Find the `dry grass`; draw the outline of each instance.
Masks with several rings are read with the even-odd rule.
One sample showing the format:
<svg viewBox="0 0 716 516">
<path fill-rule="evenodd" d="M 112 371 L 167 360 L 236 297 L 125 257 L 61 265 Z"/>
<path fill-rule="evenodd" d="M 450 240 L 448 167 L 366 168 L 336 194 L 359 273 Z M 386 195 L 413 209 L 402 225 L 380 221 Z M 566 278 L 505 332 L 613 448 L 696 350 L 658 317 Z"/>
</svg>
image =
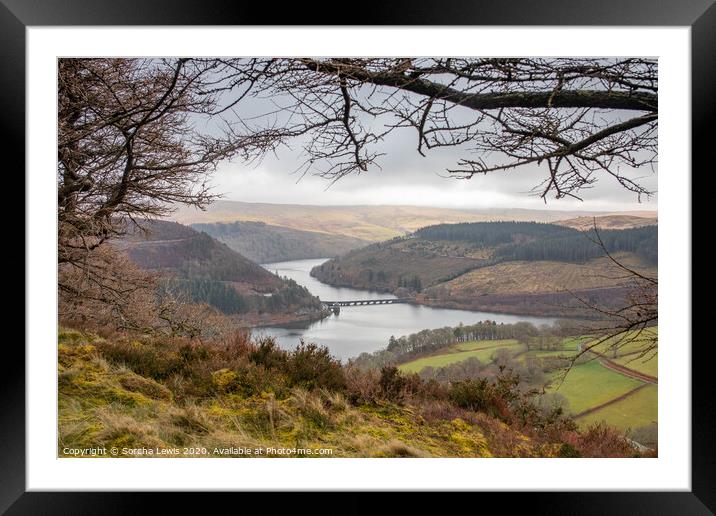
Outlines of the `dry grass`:
<svg viewBox="0 0 716 516">
<path fill-rule="evenodd" d="M 205 211 L 196 210 L 191 208 L 180 208 L 171 218 L 185 224 L 242 221 L 259 221 L 274 225 L 303 230 L 350 236 L 371 241 L 379 241 L 399 236 L 426 226 L 445 223 L 494 221 L 501 220 L 531 220 L 550 222 L 560 218 L 564 219 L 577 216 L 580 212 L 559 212 L 543 210 L 510 210 L 478 212 L 469 210 L 416 206 L 318 206 L 304 205 L 249 203 L 230 201 L 216 201 Z"/>
<path fill-rule="evenodd" d="M 653 216 L 615 215 L 607 215 L 595 218 L 598 229 L 617 230 L 626 229 L 658 224 L 655 212 Z M 573 228 L 582 231 L 587 231 L 594 228 L 595 217 L 584 216 L 566 220 L 556 221 L 555 224 Z M 648 211 L 642 215 L 650 215 Z"/>
<path fill-rule="evenodd" d="M 321 387 L 308 388 L 285 384 L 277 391 L 272 390 L 271 383 L 256 382 L 251 390 L 210 388 L 203 385 L 217 376 L 209 372 L 192 380 L 192 369 L 179 381 L 176 375 L 164 376 L 164 369 L 144 367 L 162 379 L 157 380 L 139 374 L 124 364 L 107 359 L 101 354 L 111 346 L 95 337 L 62 331 L 59 348 L 59 427 L 58 456 L 70 456 L 68 449 L 99 447 L 120 449 L 119 457 L 143 456 L 148 457 L 170 456 L 239 457 L 254 456 L 244 450 L 266 450 L 262 456 L 291 457 L 299 450 L 330 450 L 330 457 L 425 457 L 556 456 L 560 443 L 546 443 L 486 415 L 458 408 L 446 401 L 408 396 L 399 403 L 379 398 L 376 390 L 368 387 L 376 378 L 347 369 L 347 386 L 337 390 Z M 156 355 L 136 346 L 150 360 Z M 137 456 L 132 450 L 154 450 Z M 202 364 L 207 367 L 214 360 L 209 356 Z M 186 392 L 201 392 L 202 396 L 187 396 Z M 224 349 L 225 358 L 237 352 Z M 217 361 L 214 372 L 222 370 Z M 234 357 L 237 368 L 242 364 Z M 202 387 L 191 385 L 196 380 Z M 169 455 L 157 452 L 170 450 Z"/>
<path fill-rule="evenodd" d="M 549 222 L 577 217 L 581 212 L 573 212 L 549 210 L 493 210 L 482 212 L 467 210 L 418 206 L 322 206 L 256 203 L 229 201 L 216 201 L 205 211 L 182 207 L 171 218 L 182 223 L 249 221 L 260 221 L 269 224 L 303 230 L 345 235 L 372 241 L 384 240 L 410 232 L 429 225 L 445 223 L 514 220 Z M 627 214 L 655 218 L 655 212 L 640 212 Z"/>
<path fill-rule="evenodd" d="M 447 413 L 448 419 L 433 418 L 429 421 L 419 415 L 409 403 L 402 406 L 387 402 L 359 402 L 356 406 L 343 393 L 320 388 L 311 390 L 295 386 L 282 398 L 271 392 L 262 392 L 249 396 L 236 392 L 221 392 L 201 398 L 176 400 L 169 389 L 175 376 L 163 383 L 137 374 L 122 364 L 115 365 L 101 357 L 98 346 L 106 350 L 108 344 L 74 333 L 60 335 L 59 422 L 58 454 L 63 457 L 65 448 L 102 447 L 124 449 L 177 449 L 175 456 L 193 456 L 189 449 L 206 448 L 209 456 L 245 456 L 235 451 L 242 448 L 331 448 L 331 456 L 384 457 L 464 456 L 477 457 L 494 455 L 479 426 Z M 362 377 L 357 380 L 356 374 L 348 374 L 357 395 L 364 388 L 353 384 L 368 384 L 370 379 Z M 362 394 L 370 399 L 376 394 L 366 389 Z"/>
<path fill-rule="evenodd" d="M 585 264 L 545 261 L 526 262 L 520 261 L 503 263 L 473 270 L 439 286 L 448 290 L 450 296 L 475 298 L 482 295 L 493 294 L 510 294 L 521 293 L 530 294 L 550 292 L 571 291 L 616 286 L 623 283 L 623 273 L 608 258 L 598 258 Z M 656 268 L 640 266 L 638 260 L 632 255 L 616 255 L 619 260 L 641 272 L 656 277 Z"/>
</svg>

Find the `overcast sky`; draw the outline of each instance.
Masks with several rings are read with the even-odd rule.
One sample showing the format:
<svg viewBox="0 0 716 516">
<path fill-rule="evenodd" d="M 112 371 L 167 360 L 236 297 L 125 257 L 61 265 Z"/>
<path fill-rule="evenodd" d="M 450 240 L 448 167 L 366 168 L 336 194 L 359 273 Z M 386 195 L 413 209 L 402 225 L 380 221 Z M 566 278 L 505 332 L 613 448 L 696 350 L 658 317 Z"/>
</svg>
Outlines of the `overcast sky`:
<svg viewBox="0 0 716 516">
<path fill-rule="evenodd" d="M 657 195 L 639 200 L 635 194 L 626 190 L 604 172 L 598 175 L 599 180 L 590 188 L 577 192 L 584 200 L 548 198 L 547 203 L 531 191 L 549 175 L 546 167 L 527 166 L 506 172 L 495 172 L 465 180 L 447 177 L 446 168 L 455 168 L 459 158 L 474 158 L 465 147 L 446 147 L 429 150 L 425 158 L 417 152 L 417 135 L 415 129 L 403 128 L 389 133 L 376 149 L 386 155 L 378 158 L 380 168 L 372 167 L 368 171 L 346 177 L 334 183 L 309 173 L 301 177 L 295 173 L 303 162 L 300 141 L 293 141 L 294 149 L 280 149 L 278 155 L 266 155 L 261 163 L 248 165 L 237 162 L 221 164 L 213 177 L 214 192 L 223 194 L 225 199 L 250 202 L 332 205 L 379 204 L 422 205 L 473 209 L 488 208 L 517 208 L 612 211 L 657 209 Z M 261 98 L 247 97 L 234 109 L 239 117 L 261 119 L 264 113 L 290 113 L 285 107 L 292 105 L 292 100 L 279 94 Z M 657 174 L 647 166 L 636 170 L 621 169 L 629 178 L 636 179 L 650 191 L 657 192 Z M 465 121 L 475 116 L 471 110 L 452 112 L 453 116 L 466 116 Z M 480 156 L 488 161 L 504 159 Z"/>
<path fill-rule="evenodd" d="M 223 194 L 224 199 L 251 202 L 334 205 L 379 204 L 421 205 L 475 209 L 484 208 L 520 208 L 615 211 L 628 210 L 657 210 L 657 195 L 639 202 L 636 195 L 627 191 L 612 178 L 603 174 L 592 188 L 581 190 L 582 200 L 549 198 L 547 203 L 529 191 L 543 180 L 547 172 L 545 168 L 524 167 L 508 172 L 497 172 L 464 180 L 446 177 L 446 168 L 455 165 L 459 157 L 466 155 L 464 150 L 451 148 L 429 153 L 425 158 L 416 153 L 415 134 L 407 131 L 399 135 L 391 135 L 385 143 L 386 156 L 378 159 L 382 169 L 374 168 L 360 174 L 346 177 L 331 185 L 330 181 L 310 174 L 300 177 L 295 173 L 302 161 L 300 149 L 283 150 L 276 156 L 267 156 L 260 164 L 248 165 L 236 162 L 221 164 L 212 179 L 215 192 Z M 657 173 L 644 168 L 631 172 L 630 177 L 636 177 L 652 191 L 657 191 Z"/>
</svg>

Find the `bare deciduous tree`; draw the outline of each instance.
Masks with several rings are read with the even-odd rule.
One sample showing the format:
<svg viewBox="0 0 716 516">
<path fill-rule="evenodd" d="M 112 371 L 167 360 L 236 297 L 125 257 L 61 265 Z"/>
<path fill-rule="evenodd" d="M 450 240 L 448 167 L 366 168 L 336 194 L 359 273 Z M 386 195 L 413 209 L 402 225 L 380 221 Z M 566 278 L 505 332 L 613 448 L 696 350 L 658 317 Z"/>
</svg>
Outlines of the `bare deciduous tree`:
<svg viewBox="0 0 716 516">
<path fill-rule="evenodd" d="M 422 154 L 431 148 L 463 146 L 466 156 L 447 172 L 457 177 L 470 178 L 477 174 L 503 171 L 529 165 L 546 165 L 546 178 L 534 188 L 540 196 L 579 197 L 578 191 L 593 184 L 600 175 L 610 176 L 638 196 L 652 194 L 621 169 L 655 165 L 657 158 L 658 90 L 657 62 L 649 59 L 569 59 L 517 58 L 501 59 L 433 58 L 323 59 L 299 58 L 291 59 L 239 59 L 222 61 L 222 80 L 211 92 L 229 92 L 232 97 L 221 110 L 229 110 L 249 95 L 279 99 L 269 125 L 245 127 L 283 141 L 305 135 L 306 169 L 334 180 L 377 164 L 380 154 L 378 143 L 388 134 L 403 127 L 415 130 L 417 151 Z"/>
<path fill-rule="evenodd" d="M 126 221 L 165 215 L 170 211 L 169 203 L 183 203 L 202 207 L 212 200 L 206 184 L 206 173 L 233 150 L 233 146 L 195 130 L 190 123 L 189 115 L 209 112 L 215 106 L 212 97 L 198 94 L 200 79 L 206 72 L 205 67 L 189 66 L 185 59 L 173 62 L 124 59 L 63 59 L 59 61 L 58 180 L 59 263 L 76 263 L 86 252 L 99 246 L 110 236 L 121 231 Z"/>
<path fill-rule="evenodd" d="M 179 203 L 203 207 L 213 199 L 207 183 L 207 175 L 221 159 L 229 157 L 241 149 L 241 142 L 198 130 L 198 121 L 216 108 L 216 98 L 200 92 L 212 70 L 212 65 L 183 59 L 166 60 L 110 59 L 61 59 L 58 64 L 58 257 L 61 301 L 76 307 L 78 302 L 109 303 L 120 320 L 127 320 L 126 301 L 150 283 L 152 278 L 137 275 L 102 246 L 108 238 L 122 233 L 127 226 L 147 218 L 164 216 L 173 209 L 172 204 Z M 124 280 L 115 276 L 126 271 Z"/>
<path fill-rule="evenodd" d="M 545 178 L 534 190 L 541 198 L 575 196 L 605 175 L 639 197 L 653 193 L 623 170 L 654 166 L 657 161 L 658 79 L 656 60 L 636 58 L 572 59 L 526 58 L 261 58 L 249 59 L 62 59 L 59 63 L 58 209 L 60 282 L 70 278 L 77 283 L 60 287 L 67 295 L 95 282 L 86 276 L 97 273 L 90 256 L 109 238 L 122 232 L 128 224 L 166 215 L 177 202 L 202 207 L 214 199 L 205 181 L 218 162 L 237 154 L 249 160 L 296 140 L 303 144 L 306 159 L 301 171 L 312 171 L 333 181 L 379 164 L 381 142 L 392 132 L 406 128 L 414 131 L 417 153 L 445 147 L 461 147 L 466 153 L 447 173 L 460 178 L 544 164 Z M 273 103 L 272 110 L 250 117 L 236 116 L 235 109 L 250 96 Z M 205 119 L 214 121 L 213 130 L 202 130 Z"/>
<path fill-rule="evenodd" d="M 627 288 L 626 302 L 617 307 L 609 307 L 593 303 L 578 297 L 579 301 L 591 312 L 600 315 L 600 323 L 584 328 L 585 332 L 596 337 L 581 347 L 572 360 L 572 364 L 584 355 L 593 352 L 600 354 L 609 353 L 616 357 L 620 349 L 631 343 L 631 360 L 649 360 L 658 355 L 658 337 L 656 333 L 644 331 L 658 324 L 658 278 L 642 272 L 618 259 L 610 251 L 600 236 L 595 219 L 593 228 L 594 244 L 599 246 L 604 254 L 615 267 L 617 276 L 612 278 L 620 280 L 623 286 Z"/>
<path fill-rule="evenodd" d="M 466 154 L 447 173 L 466 180 L 478 174 L 496 173 L 530 165 L 544 165 L 545 179 L 533 189 L 542 199 L 570 197 L 580 199 L 579 191 L 592 185 L 601 177 L 609 177 L 640 198 L 653 194 L 624 169 L 651 168 L 654 172 L 657 161 L 658 77 L 656 60 L 637 58 L 572 59 L 528 58 L 295 58 L 285 59 L 239 59 L 219 61 L 223 79 L 212 92 L 222 91 L 234 96 L 221 110 L 229 110 L 248 96 L 277 98 L 275 110 L 269 114 L 272 126 L 245 125 L 241 128 L 285 142 L 302 136 L 306 158 L 302 171 L 312 171 L 334 181 L 353 173 L 360 173 L 379 163 L 379 143 L 389 134 L 404 127 L 415 131 L 417 153 L 423 155 L 432 148 L 462 147 Z M 641 338 L 642 329 L 657 322 L 657 279 L 644 276 L 616 260 L 600 240 L 596 243 L 623 274 L 622 284 L 630 288 L 626 305 L 616 309 L 585 303 L 607 321 L 594 347 L 609 339 L 614 349 Z M 656 339 L 645 342 L 642 351 L 647 356 L 656 352 Z"/>
</svg>

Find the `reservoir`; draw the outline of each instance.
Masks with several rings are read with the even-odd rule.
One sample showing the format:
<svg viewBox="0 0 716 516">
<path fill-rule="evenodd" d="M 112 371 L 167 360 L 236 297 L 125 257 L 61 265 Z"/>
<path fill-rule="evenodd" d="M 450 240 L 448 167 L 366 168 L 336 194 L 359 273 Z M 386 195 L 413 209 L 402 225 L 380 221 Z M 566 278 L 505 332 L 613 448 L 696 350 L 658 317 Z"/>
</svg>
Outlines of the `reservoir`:
<svg viewBox="0 0 716 516">
<path fill-rule="evenodd" d="M 427 329 L 473 324 L 485 320 L 507 323 L 526 321 L 536 325 L 552 323 L 556 318 L 526 316 L 462 310 L 436 308 L 402 303 L 396 304 L 341 307 L 339 315 L 333 314 L 323 320 L 289 326 L 256 328 L 253 334 L 274 336 L 281 347 L 292 350 L 302 340 L 328 347 L 332 355 L 343 360 L 354 357 L 364 352 L 372 352 L 386 347 L 391 336 L 399 337 Z M 267 270 L 292 279 L 323 300 L 338 301 L 394 298 L 390 294 L 350 288 L 342 288 L 330 286 L 310 276 L 310 270 L 328 259 L 309 259 L 263 264 Z"/>
</svg>

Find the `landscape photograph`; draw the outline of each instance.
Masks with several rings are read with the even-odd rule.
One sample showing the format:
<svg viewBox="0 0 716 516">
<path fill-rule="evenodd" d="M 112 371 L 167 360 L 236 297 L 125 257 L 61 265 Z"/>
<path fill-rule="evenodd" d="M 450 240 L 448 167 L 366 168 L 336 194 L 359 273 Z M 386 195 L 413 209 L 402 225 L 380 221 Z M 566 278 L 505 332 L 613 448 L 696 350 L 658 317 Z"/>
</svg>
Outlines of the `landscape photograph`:
<svg viewBox="0 0 716 516">
<path fill-rule="evenodd" d="M 58 458 L 658 458 L 658 61 L 642 57 L 186 57 L 162 58 L 64 58 L 57 60 L 57 431 Z"/>
</svg>

